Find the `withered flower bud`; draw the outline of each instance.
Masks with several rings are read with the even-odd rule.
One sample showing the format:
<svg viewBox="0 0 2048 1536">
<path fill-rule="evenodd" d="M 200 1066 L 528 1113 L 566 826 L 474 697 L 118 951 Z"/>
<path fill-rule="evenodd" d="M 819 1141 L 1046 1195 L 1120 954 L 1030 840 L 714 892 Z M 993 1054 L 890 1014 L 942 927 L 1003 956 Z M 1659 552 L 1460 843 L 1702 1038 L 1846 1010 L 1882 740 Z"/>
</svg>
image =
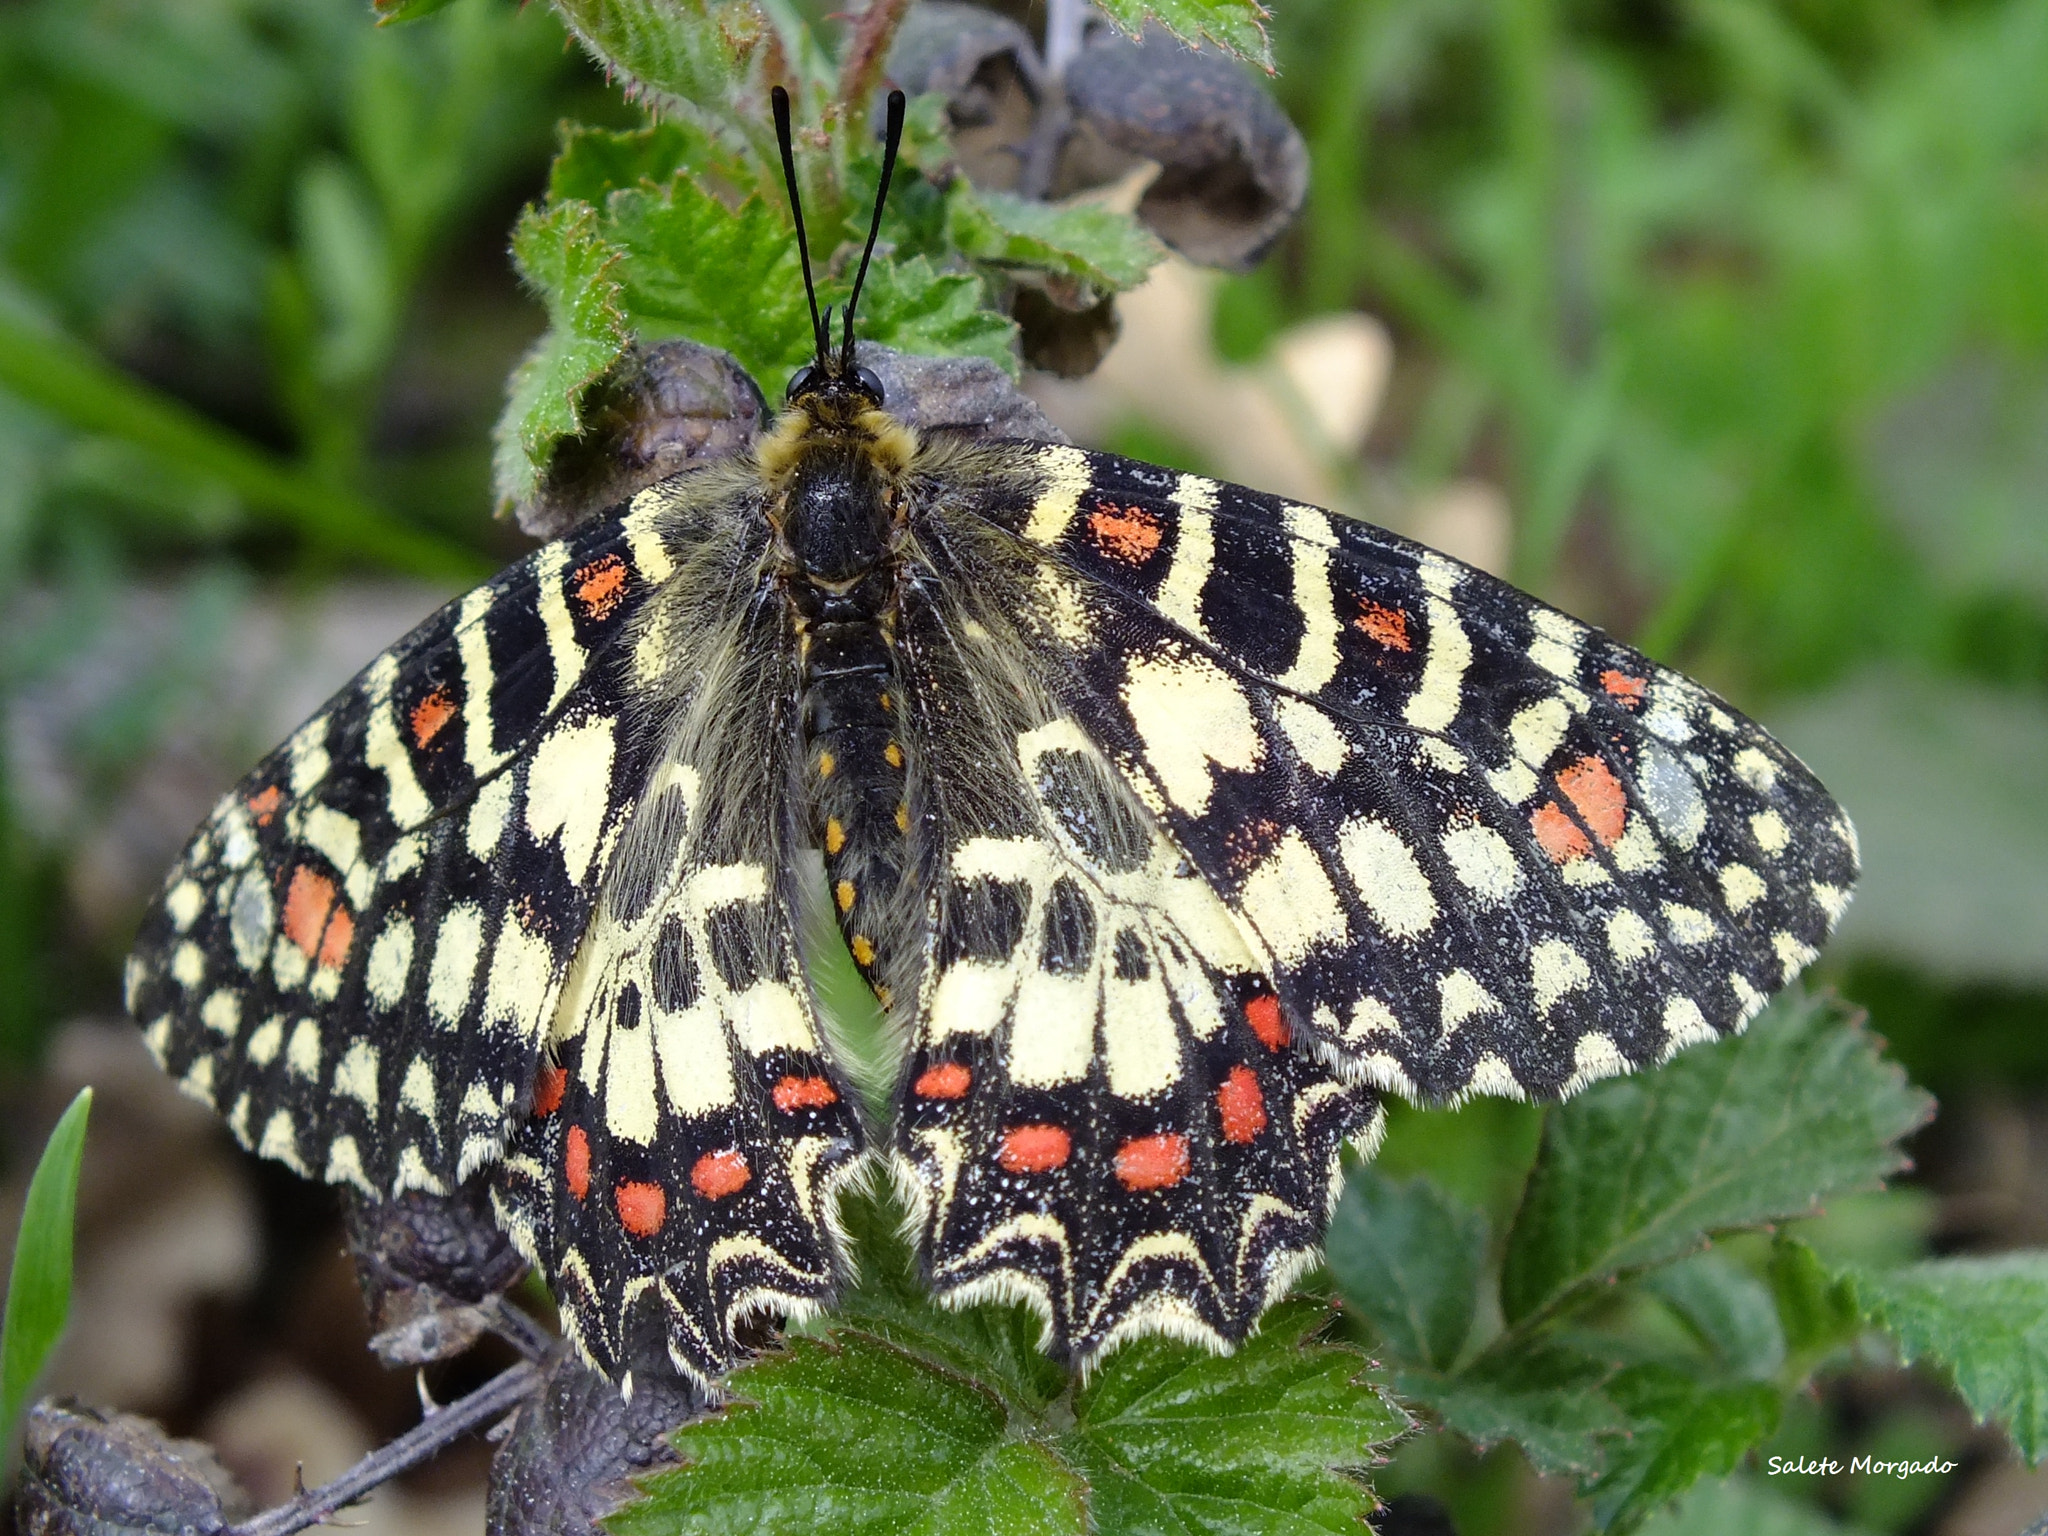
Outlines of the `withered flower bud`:
<svg viewBox="0 0 2048 1536">
<path fill-rule="evenodd" d="M 15 1499 L 16 1528 L 25 1536 L 207 1536 L 250 1513 L 249 1501 L 207 1446 L 195 1441 L 171 1439 L 156 1424 L 137 1416 L 47 1400 L 29 1410 L 25 1431 L 24 1460 Z"/>
<path fill-rule="evenodd" d="M 889 78 L 911 95 L 938 91 L 946 96 L 954 152 L 961 170 L 976 187 L 1009 191 L 1018 183 L 1043 90 L 1042 67 L 1032 37 L 1017 22 L 980 7 L 951 0 L 929 0 L 912 8 L 895 37 L 886 65 Z"/>
<path fill-rule="evenodd" d="M 492 1218 L 480 1181 L 472 1181 L 447 1198 L 411 1191 L 390 1201 L 373 1201 L 351 1194 L 346 1201 L 346 1224 L 349 1246 L 375 1334 L 371 1347 L 388 1366 L 414 1365 L 463 1353 L 487 1329 L 487 1319 L 480 1305 L 518 1281 L 526 1266 Z"/>
</svg>

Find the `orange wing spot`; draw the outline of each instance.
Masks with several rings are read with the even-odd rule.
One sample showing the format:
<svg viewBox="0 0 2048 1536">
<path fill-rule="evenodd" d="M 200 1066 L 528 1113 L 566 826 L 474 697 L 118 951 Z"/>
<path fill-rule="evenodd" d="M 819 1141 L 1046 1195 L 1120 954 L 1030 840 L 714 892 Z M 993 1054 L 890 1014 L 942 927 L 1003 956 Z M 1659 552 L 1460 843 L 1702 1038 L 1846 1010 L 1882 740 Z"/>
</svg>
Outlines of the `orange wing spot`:
<svg viewBox="0 0 2048 1536">
<path fill-rule="evenodd" d="M 328 917 L 335 903 L 336 890 L 333 881 L 308 866 L 300 865 L 294 870 L 285 900 L 283 926 L 284 935 L 310 959 L 319 952 Z"/>
<path fill-rule="evenodd" d="M 553 1114 L 561 1105 L 565 1093 L 567 1076 L 565 1069 L 555 1065 L 543 1064 L 536 1077 L 533 1100 L 533 1114 L 537 1119 Z"/>
<path fill-rule="evenodd" d="M 318 951 L 317 966 L 338 969 L 345 963 L 354 932 L 353 918 L 345 904 L 337 903 L 328 922 Z"/>
<path fill-rule="evenodd" d="M 1366 599 L 1360 599 L 1360 614 L 1352 621 L 1353 625 L 1374 641 L 1389 649 L 1407 652 L 1413 650 L 1408 628 L 1408 616 L 1405 610 L 1390 608 Z"/>
<path fill-rule="evenodd" d="M 969 1068 L 959 1062 L 946 1062 L 929 1067 L 914 1083 L 913 1092 L 920 1097 L 945 1100 L 955 1100 L 965 1097 L 972 1083 L 972 1076 Z"/>
<path fill-rule="evenodd" d="M 281 789 L 274 784 L 248 798 L 245 803 L 256 819 L 259 826 L 267 826 L 284 798 Z"/>
<path fill-rule="evenodd" d="M 444 689 L 436 688 L 419 701 L 411 711 L 409 721 L 415 747 L 425 748 L 457 713 L 457 706 Z"/>
<path fill-rule="evenodd" d="M 657 1183 L 637 1181 L 621 1181 L 615 1189 L 615 1203 L 621 1222 L 630 1233 L 639 1237 L 652 1237 L 661 1230 L 666 1218 L 666 1191 Z"/>
<path fill-rule="evenodd" d="M 1173 1132 L 1128 1140 L 1116 1153 L 1115 1166 L 1118 1179 L 1127 1189 L 1135 1191 L 1168 1188 L 1179 1182 L 1189 1170 L 1189 1149 L 1186 1137 Z"/>
<path fill-rule="evenodd" d="M 745 1187 L 752 1175 L 744 1154 L 734 1148 L 705 1154 L 697 1159 L 691 1170 L 690 1181 L 697 1193 L 705 1199 L 714 1201 L 736 1193 Z"/>
<path fill-rule="evenodd" d="M 1135 567 L 1142 566 L 1158 549 L 1162 537 L 1161 524 L 1156 514 L 1136 505 L 1121 507 L 1103 499 L 1089 519 L 1089 527 L 1099 550 L 1105 557 Z"/>
<path fill-rule="evenodd" d="M 1530 815 L 1530 827 L 1540 846 L 1557 864 L 1565 864 L 1589 854 L 1592 847 L 1581 830 L 1554 801 L 1547 801 Z"/>
<path fill-rule="evenodd" d="M 1050 1125 L 1024 1125 L 1010 1128 L 1005 1134 L 997 1159 L 1005 1171 L 1015 1174 L 1033 1174 L 1053 1171 L 1063 1166 L 1071 1155 L 1072 1145 L 1070 1134 L 1062 1127 Z"/>
<path fill-rule="evenodd" d="M 1589 754 L 1557 775 L 1558 785 L 1603 846 L 1611 846 L 1621 838 L 1625 829 L 1627 806 L 1626 792 L 1603 758 Z"/>
<path fill-rule="evenodd" d="M 825 850 L 828 855 L 836 856 L 845 846 L 846 836 L 842 823 L 836 818 L 829 818 L 825 831 Z"/>
<path fill-rule="evenodd" d="M 871 966 L 876 956 L 876 950 L 871 940 L 864 936 L 856 935 L 851 941 L 850 946 L 851 952 L 857 963 L 863 967 Z"/>
<path fill-rule="evenodd" d="M 1256 1036 L 1269 1050 L 1278 1051 L 1286 1047 L 1291 1039 L 1291 1029 L 1282 1017 L 1278 997 L 1269 994 L 1253 998 L 1243 1006 L 1246 1018 Z"/>
<path fill-rule="evenodd" d="M 622 601 L 628 581 L 628 573 L 623 560 L 615 553 L 607 554 L 577 570 L 573 575 L 576 599 L 591 620 L 600 621 L 608 617 Z"/>
<path fill-rule="evenodd" d="M 564 1177 L 567 1188 L 578 1201 L 584 1200 L 588 1193 L 590 1178 L 590 1149 L 587 1134 L 580 1125 L 571 1127 L 567 1133 L 564 1155 Z"/>
<path fill-rule="evenodd" d="M 1223 1134 L 1226 1140 L 1241 1144 L 1254 1140 L 1268 1123 L 1262 1092 L 1256 1075 L 1250 1067 L 1240 1064 L 1233 1067 L 1225 1081 L 1216 1092 Z"/>
<path fill-rule="evenodd" d="M 1627 708 L 1634 709 L 1645 696 L 1647 679 L 1631 676 L 1615 669 L 1607 669 L 1600 674 L 1600 681 L 1603 689 L 1618 700 Z"/>
<path fill-rule="evenodd" d="M 772 1090 L 771 1097 L 777 1108 L 785 1112 L 793 1112 L 799 1109 L 826 1107 L 838 1101 L 838 1094 L 830 1082 L 822 1076 L 801 1077 L 790 1075 L 780 1079 Z"/>
</svg>

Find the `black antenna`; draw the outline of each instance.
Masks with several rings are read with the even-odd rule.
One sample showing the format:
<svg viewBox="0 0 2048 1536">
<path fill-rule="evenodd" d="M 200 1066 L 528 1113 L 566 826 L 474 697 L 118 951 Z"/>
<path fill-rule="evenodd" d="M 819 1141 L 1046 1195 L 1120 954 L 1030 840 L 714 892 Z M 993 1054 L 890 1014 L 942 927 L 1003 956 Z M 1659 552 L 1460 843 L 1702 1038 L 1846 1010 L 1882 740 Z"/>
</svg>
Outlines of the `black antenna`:
<svg viewBox="0 0 2048 1536">
<path fill-rule="evenodd" d="M 814 342 L 818 363 L 825 363 L 828 344 L 828 332 L 819 315 L 793 155 L 790 107 L 787 90 L 778 85 L 772 89 L 771 98 L 786 184 L 797 236 L 805 288 L 813 324 Z M 893 106 L 892 121 L 900 126 L 901 107 Z M 894 144 L 892 139 L 889 157 L 893 162 Z M 887 185 L 886 167 L 882 184 Z"/>
<path fill-rule="evenodd" d="M 883 166 L 875 199 L 871 227 L 853 288 L 843 314 L 842 368 L 851 369 L 854 358 L 854 314 L 878 235 L 887 195 L 903 132 L 906 102 L 905 93 L 901 89 L 891 91 L 888 97 Z"/>
</svg>

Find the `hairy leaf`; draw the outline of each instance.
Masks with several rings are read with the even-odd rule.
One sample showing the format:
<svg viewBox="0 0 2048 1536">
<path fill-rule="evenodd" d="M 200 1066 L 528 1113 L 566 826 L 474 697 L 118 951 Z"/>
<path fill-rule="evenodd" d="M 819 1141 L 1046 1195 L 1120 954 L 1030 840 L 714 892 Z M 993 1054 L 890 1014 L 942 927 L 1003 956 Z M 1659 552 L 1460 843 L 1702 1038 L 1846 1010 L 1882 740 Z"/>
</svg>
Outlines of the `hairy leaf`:
<svg viewBox="0 0 2048 1536">
<path fill-rule="evenodd" d="M 1940 1362 L 1978 1419 L 1998 1419 L 2030 1463 L 2048 1456 L 2048 1250 L 2031 1250 L 1992 1256 L 1936 1259 L 1890 1272 L 1853 1274 L 1854 1291 L 1869 1318 L 1894 1338 L 1907 1361 L 1925 1358 Z"/>
<path fill-rule="evenodd" d="M 1704 1386 L 1693 1372 L 1660 1363 L 1625 1368 L 1608 1384 L 1607 1393 L 1631 1417 L 1631 1434 L 1607 1444 L 1608 1471 L 1582 1489 L 1592 1497 L 1595 1520 L 1606 1531 L 1628 1531 L 1704 1477 L 1727 1476 L 1749 1450 L 1777 1427 L 1781 1403 L 1778 1388 L 1765 1382 Z"/>
<path fill-rule="evenodd" d="M 1481 1357 L 1455 1375 L 1410 1371 L 1398 1372 L 1394 1382 L 1400 1396 L 1429 1408 L 1447 1426 L 1483 1449 L 1513 1439 L 1537 1469 L 1554 1474 L 1595 1475 L 1605 1464 L 1603 1443 L 1630 1430 L 1628 1415 L 1607 1395 L 1606 1388 L 1618 1367 L 1606 1354 L 1582 1349 L 1566 1339 L 1542 1339 Z"/>
<path fill-rule="evenodd" d="M 87 1088 L 78 1094 L 52 1131 L 30 1181 L 21 1216 L 0 1330 L 0 1444 L 5 1444 L 18 1415 L 66 1324 L 71 1299 L 73 1234 L 77 1183 L 92 1095 Z"/>
<path fill-rule="evenodd" d="M 1263 22 L 1268 13 L 1258 0 L 1098 0 L 1100 10 L 1118 26 L 1135 37 L 1147 22 L 1156 23 L 1195 47 L 1211 42 L 1241 58 L 1255 62 L 1271 73 L 1274 64 Z"/>
<path fill-rule="evenodd" d="M 1652 1518 L 1641 1527 L 1642 1536 L 1774 1536 L 1853 1536 L 1849 1529 L 1837 1523 L 1811 1503 L 1786 1497 L 1755 1478 L 1738 1475 L 1717 1481 L 1702 1481 L 1668 1510 Z"/>
<path fill-rule="evenodd" d="M 701 172 L 713 166 L 723 170 L 737 163 L 725 145 L 697 124 L 686 121 L 662 121 L 640 129 L 621 131 L 572 124 L 564 131 L 561 148 L 550 169 L 548 194 L 551 202 L 579 201 L 602 207 L 611 191 L 645 185 L 662 188 L 686 167 Z"/>
<path fill-rule="evenodd" d="M 960 355 L 987 357 L 1014 375 L 1018 372 L 1015 325 L 1005 316 L 983 307 L 984 293 L 979 281 L 963 273 L 940 272 L 922 255 L 906 262 L 877 263 L 870 273 L 860 307 L 860 329 L 862 337 L 902 351 L 934 355 Z"/>
<path fill-rule="evenodd" d="M 977 192 L 961 178 L 947 198 L 947 235 L 961 253 L 996 266 L 1040 269 L 1090 286 L 1098 291 L 1119 291 L 1134 287 L 1165 254 L 1165 248 L 1131 216 L 1099 206 L 1054 207 L 1000 192 Z"/>
<path fill-rule="evenodd" d="M 1583 1290 L 1623 1272 L 1678 1257 L 1715 1232 L 1813 1213 L 1826 1195 L 1872 1186 L 1904 1162 L 1896 1142 L 1926 1119 L 1932 1102 L 1880 1057 L 1870 1035 L 1837 1005 L 1795 992 L 1765 1013 L 1740 1037 L 1686 1053 L 1659 1070 L 1603 1083 L 1550 1113 L 1537 1162 L 1510 1234 L 1502 1282 L 1503 1312 L 1513 1325 L 1555 1309 Z"/>
<path fill-rule="evenodd" d="M 621 83 L 629 96 L 653 98 L 654 104 L 694 108 L 717 116 L 730 112 L 742 96 L 751 71 L 777 40 L 773 25 L 758 0 L 555 0 L 555 9 L 590 54 Z"/>
<path fill-rule="evenodd" d="M 1788 1345 L 1772 1289 L 1748 1270 L 1718 1252 L 1706 1252 L 1652 1272 L 1643 1281 L 1644 1288 L 1671 1307 L 1714 1354 L 1721 1368 L 1732 1377 L 1769 1381 L 1784 1366 Z"/>
<path fill-rule="evenodd" d="M 1834 1350 L 1853 1341 L 1860 1330 L 1860 1315 L 1852 1283 L 1829 1273 L 1809 1246 L 1782 1232 L 1774 1239 L 1769 1271 L 1770 1283 L 1788 1351 L 1798 1360 L 1812 1365 Z"/>
<path fill-rule="evenodd" d="M 1325 1238 L 1328 1265 L 1342 1299 L 1370 1323 L 1386 1352 L 1402 1364 L 1446 1369 L 1454 1362 L 1470 1330 L 1488 1241 L 1486 1216 L 1444 1192 L 1427 1176 L 1400 1183 L 1367 1166 L 1352 1170 Z"/>
<path fill-rule="evenodd" d="M 522 275 L 537 288 L 549 313 L 550 329 L 511 377 L 508 405 L 498 424 L 494 466 L 499 497 L 508 502 L 528 495 L 557 441 L 580 430 L 579 397 L 625 350 L 629 336 L 620 307 L 619 253 L 600 236 L 596 211 L 583 203 L 566 203 L 543 212 L 528 208 L 515 231 L 511 248 Z"/>
</svg>

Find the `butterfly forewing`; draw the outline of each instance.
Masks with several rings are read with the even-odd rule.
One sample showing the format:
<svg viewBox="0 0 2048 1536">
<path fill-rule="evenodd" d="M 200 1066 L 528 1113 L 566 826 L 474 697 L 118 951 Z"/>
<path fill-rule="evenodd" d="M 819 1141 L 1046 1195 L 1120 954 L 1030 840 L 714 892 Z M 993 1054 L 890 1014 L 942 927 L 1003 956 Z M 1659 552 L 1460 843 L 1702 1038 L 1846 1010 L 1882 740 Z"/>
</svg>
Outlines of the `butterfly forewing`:
<svg viewBox="0 0 2048 1536">
<path fill-rule="evenodd" d="M 1062 447 L 1037 447 L 1031 491 L 999 518 L 1050 561 L 1038 584 L 1068 616 L 1046 632 L 1069 663 L 1055 672 L 1061 697 L 1230 907 L 1296 1025 L 1372 1082 L 1432 1099 L 1482 1092 L 1552 1096 L 1738 1027 L 1811 958 L 1843 907 L 1856 870 L 1853 830 L 1817 780 L 1761 729 L 1688 680 L 1490 577 L 1373 527 L 1191 475 Z"/>
</svg>

